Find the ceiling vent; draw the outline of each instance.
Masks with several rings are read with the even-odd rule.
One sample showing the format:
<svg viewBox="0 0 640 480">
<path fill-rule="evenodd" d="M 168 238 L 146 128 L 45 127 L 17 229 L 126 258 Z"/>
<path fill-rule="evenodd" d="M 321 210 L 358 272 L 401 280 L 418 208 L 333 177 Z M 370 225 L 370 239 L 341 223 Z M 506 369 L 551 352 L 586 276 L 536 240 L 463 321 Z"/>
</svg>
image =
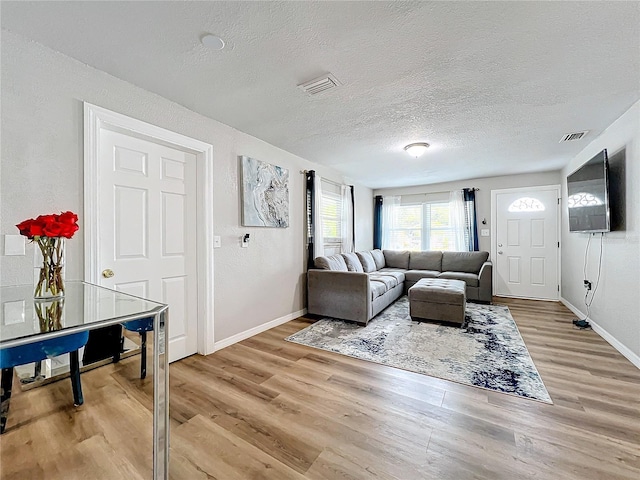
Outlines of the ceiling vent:
<svg viewBox="0 0 640 480">
<path fill-rule="evenodd" d="M 582 139 L 589 131 L 582 131 L 580 132 L 576 132 L 565 134 L 561 139 L 559 143 L 561 143 L 578 140 Z"/>
<path fill-rule="evenodd" d="M 313 96 L 327 91 L 336 88 L 342 84 L 331 74 L 326 74 L 322 76 L 299 85 L 297 86 L 308 94 L 308 95 Z"/>
</svg>

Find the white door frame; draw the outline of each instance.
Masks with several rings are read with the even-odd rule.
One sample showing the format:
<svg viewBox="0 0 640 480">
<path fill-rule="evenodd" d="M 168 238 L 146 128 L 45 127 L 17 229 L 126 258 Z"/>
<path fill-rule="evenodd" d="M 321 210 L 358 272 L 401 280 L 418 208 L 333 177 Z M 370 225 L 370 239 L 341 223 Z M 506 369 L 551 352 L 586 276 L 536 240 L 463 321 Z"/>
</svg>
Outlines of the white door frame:
<svg viewBox="0 0 640 480">
<path fill-rule="evenodd" d="M 199 354 L 206 355 L 214 352 L 214 279 L 213 226 L 213 146 L 206 143 L 100 107 L 84 102 L 84 236 L 85 243 L 84 270 L 85 281 L 99 284 L 99 250 L 100 239 L 98 233 L 98 164 L 101 130 L 112 130 L 164 144 L 196 154 L 197 208 L 197 227 L 196 231 L 197 253 L 197 294 L 198 298 L 197 313 L 198 334 L 197 350 Z"/>
<path fill-rule="evenodd" d="M 553 185 L 523 187 L 491 190 L 491 259 L 496 263 L 496 268 L 492 268 L 492 279 L 493 285 L 496 285 L 497 269 L 497 248 L 496 244 L 497 234 L 497 195 L 505 193 L 530 192 L 540 190 L 556 190 L 558 199 L 557 210 L 557 234 L 558 242 L 561 242 L 561 185 L 555 184 Z M 559 287 L 557 300 L 548 300 L 551 301 L 558 301 L 562 297 L 561 286 L 561 249 L 557 247 L 557 283 Z"/>
</svg>

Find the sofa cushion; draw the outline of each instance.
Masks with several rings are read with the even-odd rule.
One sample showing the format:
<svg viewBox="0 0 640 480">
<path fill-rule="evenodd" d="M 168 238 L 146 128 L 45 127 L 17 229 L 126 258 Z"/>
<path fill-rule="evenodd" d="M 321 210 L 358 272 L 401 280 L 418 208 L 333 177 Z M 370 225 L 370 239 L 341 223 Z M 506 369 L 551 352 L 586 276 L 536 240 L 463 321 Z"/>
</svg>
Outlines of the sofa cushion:
<svg viewBox="0 0 640 480">
<path fill-rule="evenodd" d="M 370 280 L 371 300 L 375 300 L 374 299 L 383 295 L 388 291 L 387 286 L 382 282 L 375 280 Z"/>
<path fill-rule="evenodd" d="M 376 270 L 379 270 L 385 267 L 385 259 L 384 255 L 382 251 L 378 249 L 375 249 L 370 251 L 371 254 L 376 265 Z"/>
<path fill-rule="evenodd" d="M 387 267 L 407 269 L 409 268 L 410 251 L 404 251 L 384 250 L 383 254 L 385 258 L 385 263 Z"/>
<path fill-rule="evenodd" d="M 394 288 L 398 283 L 397 278 L 390 275 L 378 274 L 378 272 L 373 272 L 369 274 L 369 279 L 372 281 L 380 282 L 384 284 L 387 290 Z"/>
<path fill-rule="evenodd" d="M 442 259 L 443 253 L 440 251 L 415 251 L 410 253 L 409 265 L 409 269 L 414 270 L 421 270 L 442 271 Z"/>
<path fill-rule="evenodd" d="M 409 270 L 405 272 L 405 277 L 406 281 L 411 282 L 416 282 L 421 279 L 426 278 L 437 278 L 441 272 L 440 271 L 426 270 Z"/>
<path fill-rule="evenodd" d="M 398 269 L 385 267 L 377 272 L 378 273 L 383 274 L 390 274 L 397 278 L 398 279 L 398 283 L 403 283 L 405 280 L 405 271 L 407 270 L 402 269 Z"/>
<path fill-rule="evenodd" d="M 373 272 L 377 270 L 375 262 L 372 256 L 370 251 L 365 251 L 363 252 L 357 252 L 357 255 L 363 267 L 364 272 L 368 273 Z"/>
<path fill-rule="evenodd" d="M 465 282 L 467 286 L 472 287 L 478 287 L 479 285 L 478 275 L 473 273 L 457 272 L 451 272 L 443 272 L 437 277 L 443 279 L 449 279 L 460 280 Z"/>
<path fill-rule="evenodd" d="M 360 273 L 364 272 L 362 265 L 358 257 L 355 253 L 345 253 L 341 254 L 344 259 L 348 269 L 348 271 L 358 272 Z"/>
<path fill-rule="evenodd" d="M 441 272 L 461 272 L 478 274 L 483 264 L 487 261 L 489 254 L 488 252 L 443 252 Z"/>
<path fill-rule="evenodd" d="M 348 269 L 344 259 L 341 255 L 337 255 L 327 256 L 322 256 L 315 258 L 314 262 L 317 269 L 322 269 L 336 271 L 348 271 Z"/>
</svg>

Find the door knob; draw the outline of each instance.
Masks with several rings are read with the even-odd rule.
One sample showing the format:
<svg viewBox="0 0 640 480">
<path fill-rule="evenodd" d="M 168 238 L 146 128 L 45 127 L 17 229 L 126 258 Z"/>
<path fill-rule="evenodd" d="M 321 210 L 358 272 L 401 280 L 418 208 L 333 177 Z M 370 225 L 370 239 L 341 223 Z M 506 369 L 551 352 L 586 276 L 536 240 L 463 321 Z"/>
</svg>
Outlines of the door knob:
<svg viewBox="0 0 640 480">
<path fill-rule="evenodd" d="M 498 254 L 502 255 L 503 253 L 503 251 L 498 251 Z"/>
<path fill-rule="evenodd" d="M 504 245 L 500 243 L 499 242 L 498 247 L 502 247 Z"/>
<path fill-rule="evenodd" d="M 113 271 L 110 269 L 106 269 L 102 271 L 102 276 L 105 278 L 110 278 L 114 276 L 115 275 Z"/>
</svg>

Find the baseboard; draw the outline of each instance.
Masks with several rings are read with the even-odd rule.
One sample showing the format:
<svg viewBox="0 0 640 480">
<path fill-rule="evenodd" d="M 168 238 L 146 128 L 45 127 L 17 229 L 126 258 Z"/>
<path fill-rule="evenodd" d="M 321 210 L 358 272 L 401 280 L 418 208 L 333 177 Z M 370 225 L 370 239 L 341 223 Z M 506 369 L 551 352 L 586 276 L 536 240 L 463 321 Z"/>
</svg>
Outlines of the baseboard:
<svg viewBox="0 0 640 480">
<path fill-rule="evenodd" d="M 308 309 L 303 309 L 278 318 L 248 330 L 244 331 L 222 340 L 214 343 L 214 352 L 222 349 L 275 327 L 297 318 L 306 314 Z"/>
<path fill-rule="evenodd" d="M 587 318 L 588 321 L 593 331 L 599 335 L 640 370 L 640 357 L 633 352 L 627 347 L 618 341 L 618 340 L 591 318 Z M 580 318 L 585 318 L 585 313 L 580 310 L 565 299 L 561 297 L 559 301 Z"/>
</svg>

